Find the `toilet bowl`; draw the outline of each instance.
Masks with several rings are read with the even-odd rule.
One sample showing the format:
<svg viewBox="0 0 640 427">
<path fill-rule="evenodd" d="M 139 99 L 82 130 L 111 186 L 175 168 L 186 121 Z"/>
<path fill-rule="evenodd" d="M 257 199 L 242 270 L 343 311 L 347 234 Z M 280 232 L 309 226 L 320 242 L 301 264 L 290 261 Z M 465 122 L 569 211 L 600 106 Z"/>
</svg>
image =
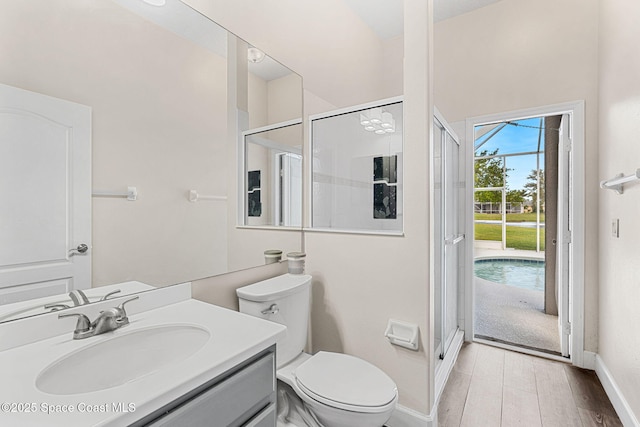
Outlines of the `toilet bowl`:
<svg viewBox="0 0 640 427">
<path fill-rule="evenodd" d="M 310 427 L 382 427 L 395 408 L 398 397 L 397 386 L 383 371 L 366 361 L 350 355 L 322 351 L 312 355 L 302 352 L 306 342 L 310 303 L 311 276 L 287 274 L 237 289 L 241 312 L 286 325 L 287 336 L 276 344 L 277 381 L 287 384 L 286 391 L 291 390 L 295 395 L 287 397 L 290 402 L 303 404 L 289 404 L 280 400 L 287 399 L 286 393 L 279 387 L 279 407 L 286 407 L 279 416 L 286 422 L 288 418 L 294 415 Z M 290 411 L 299 411 L 292 415 Z"/>
<path fill-rule="evenodd" d="M 388 420 L 396 405 L 398 395 L 395 383 L 383 372 L 373 365 L 361 359 L 340 353 L 320 352 L 314 355 L 303 353 L 287 365 L 277 370 L 277 378 L 291 387 L 307 408 L 324 427 L 380 427 Z"/>
</svg>

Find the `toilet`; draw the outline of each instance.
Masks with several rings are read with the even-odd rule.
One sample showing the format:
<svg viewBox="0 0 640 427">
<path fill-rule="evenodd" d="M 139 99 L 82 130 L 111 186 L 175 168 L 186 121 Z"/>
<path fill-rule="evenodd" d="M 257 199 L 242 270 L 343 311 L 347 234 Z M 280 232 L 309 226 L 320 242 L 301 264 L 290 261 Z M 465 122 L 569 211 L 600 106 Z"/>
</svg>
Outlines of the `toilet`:
<svg viewBox="0 0 640 427">
<path fill-rule="evenodd" d="M 276 342 L 276 374 L 278 381 L 278 403 L 281 420 L 286 425 L 289 414 L 294 402 L 302 402 L 302 411 L 296 417 L 302 418 L 307 425 L 314 427 L 382 427 L 395 408 L 398 397 L 397 388 L 393 380 L 377 367 L 359 358 L 339 353 L 325 352 L 310 355 L 302 352 L 306 343 L 310 305 L 311 276 L 299 274 L 286 274 L 237 289 L 240 312 L 288 326 L 286 337 Z M 293 391 L 295 396 L 287 395 Z"/>
</svg>

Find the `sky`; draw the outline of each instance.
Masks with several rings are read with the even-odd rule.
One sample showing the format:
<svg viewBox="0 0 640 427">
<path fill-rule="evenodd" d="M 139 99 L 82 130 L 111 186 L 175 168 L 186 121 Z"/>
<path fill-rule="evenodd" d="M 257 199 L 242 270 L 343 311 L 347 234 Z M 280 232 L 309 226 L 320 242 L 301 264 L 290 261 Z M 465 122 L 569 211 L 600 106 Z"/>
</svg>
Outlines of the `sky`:
<svg viewBox="0 0 640 427">
<path fill-rule="evenodd" d="M 539 133 L 539 129 L 541 122 L 540 118 L 527 119 L 515 121 L 507 125 L 492 137 L 476 151 L 476 155 L 483 150 L 490 152 L 498 148 L 498 154 L 507 154 L 525 152 L 535 152 L 537 149 Z M 536 155 L 526 155 L 528 156 L 506 157 L 507 167 L 512 170 L 508 171 L 507 185 L 510 190 L 523 189 L 529 175 L 531 171 L 536 169 Z M 492 134 L 492 130 L 476 141 L 476 146 L 487 139 Z M 544 170 L 544 155 L 540 154 L 540 167 Z M 541 136 L 541 151 L 544 151 L 544 130 Z"/>
</svg>

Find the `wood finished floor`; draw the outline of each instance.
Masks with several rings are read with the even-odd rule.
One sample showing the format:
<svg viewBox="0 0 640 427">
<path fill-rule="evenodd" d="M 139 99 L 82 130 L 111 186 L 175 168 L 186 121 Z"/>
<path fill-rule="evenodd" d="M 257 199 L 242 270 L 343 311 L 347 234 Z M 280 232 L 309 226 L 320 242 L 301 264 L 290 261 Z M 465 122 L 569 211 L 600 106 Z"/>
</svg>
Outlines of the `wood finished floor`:
<svg viewBox="0 0 640 427">
<path fill-rule="evenodd" d="M 586 426 L 623 426 L 619 419 L 597 377 L 593 371 L 576 368 L 564 363 L 522 354 L 476 343 L 465 343 L 448 380 L 438 406 L 438 425 L 442 427 L 475 426 L 489 427 L 540 426 L 549 427 Z"/>
</svg>

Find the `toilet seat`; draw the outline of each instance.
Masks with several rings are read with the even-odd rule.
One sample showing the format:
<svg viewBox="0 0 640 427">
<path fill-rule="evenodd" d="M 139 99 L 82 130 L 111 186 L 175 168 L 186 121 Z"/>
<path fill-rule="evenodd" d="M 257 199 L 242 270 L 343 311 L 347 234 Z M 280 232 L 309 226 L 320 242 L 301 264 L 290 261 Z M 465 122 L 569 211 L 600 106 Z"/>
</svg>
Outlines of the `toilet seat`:
<svg viewBox="0 0 640 427">
<path fill-rule="evenodd" d="M 344 354 L 327 352 L 319 352 L 298 366 L 293 373 L 298 388 L 309 397 L 323 404 L 336 408 L 354 412 L 367 413 L 380 413 L 388 410 L 390 405 L 394 405 L 397 397 L 397 389 L 395 383 L 383 371 L 371 364 L 361 359 Z"/>
</svg>

